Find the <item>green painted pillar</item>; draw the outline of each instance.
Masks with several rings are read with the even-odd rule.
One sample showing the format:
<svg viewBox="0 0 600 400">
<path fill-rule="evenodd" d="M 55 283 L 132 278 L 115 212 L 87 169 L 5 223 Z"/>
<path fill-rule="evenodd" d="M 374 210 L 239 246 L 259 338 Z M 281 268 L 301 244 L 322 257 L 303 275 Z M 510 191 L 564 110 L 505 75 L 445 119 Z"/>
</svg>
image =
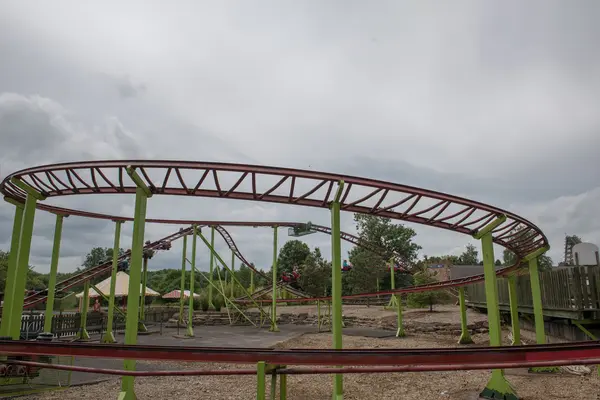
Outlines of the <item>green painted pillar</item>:
<svg viewBox="0 0 600 400">
<path fill-rule="evenodd" d="M 341 260 L 341 243 L 340 220 L 340 198 L 344 185 L 343 181 L 340 181 L 335 199 L 331 204 L 331 229 L 332 251 L 332 292 L 333 314 L 332 319 L 333 349 L 342 349 L 342 301 L 341 297 L 342 293 Z M 334 374 L 334 386 L 332 396 L 333 400 L 339 400 L 343 399 L 343 374 Z"/>
<path fill-rule="evenodd" d="M 273 251 L 272 274 L 272 296 L 271 323 L 270 332 L 278 332 L 279 330 L 276 323 L 277 317 L 276 303 L 277 295 L 277 239 L 278 227 L 274 225 L 273 229 L 274 233 Z"/>
<path fill-rule="evenodd" d="M 191 260 L 190 283 L 190 292 L 188 306 L 188 319 L 186 336 L 194 337 L 193 324 L 194 305 L 195 277 L 195 264 L 196 260 L 197 238 L 197 225 L 193 225 L 192 251 Z M 211 275 L 212 273 L 212 263 L 211 265 Z"/>
<path fill-rule="evenodd" d="M 400 295 L 396 294 L 393 294 L 390 304 L 395 305 L 397 313 L 397 332 L 396 337 L 405 337 L 405 333 L 403 325 L 403 313 Z M 393 263 L 393 259 L 390 260 L 391 284 L 391 289 L 394 290 L 395 288 L 395 272 Z"/>
<path fill-rule="evenodd" d="M 230 295 L 233 300 L 234 297 L 234 288 L 235 282 L 234 278 L 235 270 L 235 253 L 232 249 L 231 271 L 231 282 Z"/>
<path fill-rule="evenodd" d="M 147 279 L 147 270 L 149 258 L 143 255 L 143 261 L 142 280 L 140 300 L 140 315 L 138 324 L 138 328 L 139 332 L 147 332 L 147 328 L 145 325 L 145 298 Z"/>
<path fill-rule="evenodd" d="M 115 299 L 116 282 L 120 245 L 120 238 L 121 228 L 123 221 L 115 221 L 115 229 L 113 249 L 112 267 L 111 274 L 110 288 L 107 323 L 107 329 L 102 339 L 102 343 L 116 343 L 113 327 L 114 321 Z"/>
<path fill-rule="evenodd" d="M 44 321 L 44 332 L 51 333 L 52 327 L 52 321 L 54 313 L 55 288 L 56 284 L 56 277 L 59 258 L 61 237 L 62 233 L 63 215 L 57 214 L 56 216 L 56 220 L 54 236 L 54 242 L 51 263 L 50 273 L 48 285 L 48 290 L 46 307 Z"/>
<path fill-rule="evenodd" d="M 256 400 L 266 400 L 266 362 L 262 361 L 257 363 L 257 395 Z"/>
<path fill-rule="evenodd" d="M 480 233 L 473 236 L 477 239 L 481 239 L 484 270 L 486 297 L 490 343 L 491 346 L 502 346 L 502 335 L 500 321 L 500 315 L 498 303 L 497 284 L 493 244 L 492 230 L 506 220 L 506 217 L 501 217 L 482 229 Z M 504 371 L 500 369 L 494 369 L 491 378 L 482 392 L 480 396 L 486 399 L 518 400 L 518 398 L 514 389 L 504 376 Z"/>
<path fill-rule="evenodd" d="M 147 200 L 152 194 L 150 190 L 145 184 L 133 168 L 127 166 L 127 172 L 137 185 L 135 200 L 135 205 L 133 229 L 131 252 L 131 260 L 128 292 L 125 343 L 127 345 L 133 345 L 137 344 L 138 325 L 141 274 L 143 259 L 143 253 Z M 134 381 L 134 376 L 122 376 L 121 391 L 119 395 L 119 400 L 135 400 Z M 124 361 L 124 369 L 130 371 L 136 370 L 136 360 L 129 359 Z"/>
<path fill-rule="evenodd" d="M 546 339 L 544 321 L 543 310 L 541 296 L 537 256 L 531 258 L 529 261 L 529 269 L 531 286 L 533 305 L 536 336 L 536 340 L 537 344 L 546 344 Z"/>
<path fill-rule="evenodd" d="M 251 294 L 254 294 L 254 270 L 251 269 L 250 282 L 250 290 L 249 290 Z"/>
<path fill-rule="evenodd" d="M 183 317 L 185 298 L 184 294 L 185 288 L 186 261 L 187 253 L 187 234 L 183 238 L 182 264 L 181 270 L 180 293 L 180 298 L 179 325 L 183 325 Z"/>
<path fill-rule="evenodd" d="M 512 343 L 514 345 L 521 345 L 520 332 L 520 327 L 518 309 L 518 301 L 516 287 L 516 278 L 514 274 L 511 274 L 508 278 L 508 287 L 510 308 L 511 318 L 511 324 L 513 340 Z"/>
<path fill-rule="evenodd" d="M 27 189 L 27 195 L 22 220 L 16 265 L 16 273 L 14 277 L 14 286 L 11 325 L 9 336 L 16 340 L 20 338 L 21 321 L 23 310 L 27 277 L 29 269 L 29 260 L 37 201 L 43 197 L 36 192 L 30 187 L 23 184 Z"/>
<path fill-rule="evenodd" d="M 17 273 L 17 267 L 18 251 L 23 215 L 23 205 L 19 203 L 13 203 L 15 206 L 15 212 L 14 216 L 10 250 L 8 260 L 8 267 L 4 291 L 4 301 L 0 326 L 0 336 L 11 336 L 12 328 L 11 330 L 13 317 L 16 321 L 17 319 L 20 326 L 21 318 L 17 318 L 12 312 L 15 295 L 15 281 Z"/>
<path fill-rule="evenodd" d="M 90 338 L 89 334 L 87 331 L 87 318 L 89 310 L 89 301 L 90 281 L 88 280 L 84 282 L 84 286 L 82 300 L 82 305 L 80 314 L 81 316 L 80 325 L 79 340 L 89 340 Z"/>
<path fill-rule="evenodd" d="M 209 308 L 210 308 L 214 309 L 214 305 L 212 300 L 213 298 L 213 285 L 214 255 L 212 251 L 211 250 L 210 257 L 209 275 L 208 298 Z M 214 226 L 211 226 L 211 249 L 212 247 L 214 250 L 215 232 Z"/>
<path fill-rule="evenodd" d="M 464 287 L 458 287 L 459 297 L 459 301 L 461 317 L 461 335 L 458 342 L 460 344 L 469 344 L 473 343 L 468 327 L 467 314 L 466 304 L 465 299 L 465 292 Z"/>
</svg>

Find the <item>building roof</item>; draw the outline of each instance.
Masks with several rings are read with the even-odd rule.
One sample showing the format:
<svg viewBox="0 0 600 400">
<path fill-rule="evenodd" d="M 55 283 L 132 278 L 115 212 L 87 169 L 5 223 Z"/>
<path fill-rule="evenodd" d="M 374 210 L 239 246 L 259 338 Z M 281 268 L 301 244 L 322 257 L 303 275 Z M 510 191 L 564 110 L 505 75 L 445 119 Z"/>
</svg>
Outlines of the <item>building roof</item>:
<svg viewBox="0 0 600 400">
<path fill-rule="evenodd" d="M 115 293 L 115 297 L 122 297 L 127 296 L 129 288 L 129 276 L 126 272 L 119 271 L 116 276 Z M 110 295 L 110 287 L 111 277 L 109 277 L 95 286 L 107 297 Z M 146 288 L 145 296 L 160 296 L 159 293 L 147 287 Z M 94 289 L 90 287 L 89 292 L 89 297 L 91 298 L 100 297 Z M 81 298 L 85 292 L 81 291 L 83 292 L 76 294 L 76 297 Z M 142 285 L 140 282 L 140 294 L 142 291 Z"/>
<path fill-rule="evenodd" d="M 162 296 L 163 299 L 179 299 L 180 297 L 181 291 L 179 290 L 174 290 Z M 183 293 L 184 294 L 184 298 L 189 298 L 190 294 L 190 290 L 184 290 Z M 200 297 L 200 294 L 194 293 L 194 297 Z"/>
</svg>

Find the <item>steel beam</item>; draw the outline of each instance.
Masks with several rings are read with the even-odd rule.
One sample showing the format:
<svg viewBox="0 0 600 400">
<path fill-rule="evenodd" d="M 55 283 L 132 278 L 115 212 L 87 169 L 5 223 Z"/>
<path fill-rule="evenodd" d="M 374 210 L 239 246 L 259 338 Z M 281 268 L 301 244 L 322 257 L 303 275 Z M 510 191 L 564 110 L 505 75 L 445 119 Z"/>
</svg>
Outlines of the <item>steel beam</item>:
<svg viewBox="0 0 600 400">
<path fill-rule="evenodd" d="M 102 339 L 102 343 L 115 343 L 116 341 L 113 328 L 114 320 L 115 300 L 116 282 L 116 278 L 118 267 L 120 244 L 120 240 L 121 228 L 123 221 L 115 221 L 115 228 L 112 263 L 110 287 L 107 322 L 107 327 L 106 332 Z"/>
<path fill-rule="evenodd" d="M 125 344 L 134 346 L 137 342 L 140 293 L 141 272 L 142 268 L 144 244 L 145 222 L 148 194 L 142 187 L 138 187 L 135 198 L 135 205 L 133 230 L 131 252 L 131 259 L 128 294 L 127 305 L 127 313 L 125 339 Z M 134 390 L 134 377 L 122 377 L 121 390 L 119 396 L 119 400 L 135 400 L 136 396 Z M 136 367 L 136 358 L 124 360 L 124 369 L 134 371 Z"/>
</svg>

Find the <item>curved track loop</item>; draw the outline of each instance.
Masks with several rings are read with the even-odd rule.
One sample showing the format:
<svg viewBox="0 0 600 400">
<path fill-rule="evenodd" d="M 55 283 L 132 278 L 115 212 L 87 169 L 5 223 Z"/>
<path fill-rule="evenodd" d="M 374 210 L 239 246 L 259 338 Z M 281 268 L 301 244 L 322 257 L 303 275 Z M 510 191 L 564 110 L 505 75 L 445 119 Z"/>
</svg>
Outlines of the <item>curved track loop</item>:
<svg viewBox="0 0 600 400">
<path fill-rule="evenodd" d="M 140 160 L 96 161 L 67 163 L 35 167 L 19 171 L 6 177 L 0 185 L 0 192 L 12 199 L 23 202 L 26 196 L 25 192 L 9 180 L 13 178 L 19 179 L 40 191 L 46 197 L 66 196 L 80 194 L 102 194 L 135 193 L 137 187 L 125 171 L 128 166 L 135 168 L 153 193 L 162 194 L 259 201 L 328 208 L 333 199 L 335 185 L 342 180 L 346 183 L 341 199 L 341 210 L 374 215 L 412 222 L 472 235 L 502 214 L 508 218 L 492 231 L 494 242 L 513 251 L 519 259 L 540 248 L 549 247 L 547 239 L 538 227 L 516 214 L 478 202 L 429 190 L 371 179 L 328 173 L 285 168 L 222 163 Z"/>
</svg>

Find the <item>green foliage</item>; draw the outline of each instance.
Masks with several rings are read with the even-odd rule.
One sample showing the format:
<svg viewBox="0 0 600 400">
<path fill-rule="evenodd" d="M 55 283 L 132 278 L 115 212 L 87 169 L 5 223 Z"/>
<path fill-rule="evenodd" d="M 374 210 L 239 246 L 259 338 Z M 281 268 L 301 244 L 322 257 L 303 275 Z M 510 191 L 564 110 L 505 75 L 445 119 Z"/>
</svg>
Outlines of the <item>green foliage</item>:
<svg viewBox="0 0 600 400">
<path fill-rule="evenodd" d="M 34 271 L 34 267 L 30 266 L 27 274 L 26 289 L 31 289 L 40 290 L 46 288 L 48 284 L 48 275 L 39 273 Z M 7 252 L 0 250 L 0 291 L 4 292 L 6 283 L 8 267 L 9 252 Z"/>
<path fill-rule="evenodd" d="M 412 293 L 408 294 L 408 306 L 415 308 L 421 308 L 429 306 L 431 312 L 433 310 L 433 306 L 447 299 L 447 295 L 442 291 L 425 291 L 423 292 Z M 436 282 L 436 280 L 428 272 L 420 272 L 414 275 L 414 285 L 423 285 Z"/>
<path fill-rule="evenodd" d="M 194 309 L 197 310 L 201 310 L 205 312 L 208 311 L 209 307 L 208 295 L 205 292 L 198 297 L 194 298 Z"/>
<path fill-rule="evenodd" d="M 220 312 L 224 304 L 224 299 L 222 295 L 221 294 L 217 294 L 217 295 L 213 297 L 213 303 L 214 307 L 217 312 Z"/>
<path fill-rule="evenodd" d="M 478 265 L 479 261 L 478 256 L 478 250 L 474 245 L 470 243 L 466 245 L 466 250 L 459 256 L 454 265 Z"/>
<path fill-rule="evenodd" d="M 321 296 L 330 294 L 331 282 L 331 263 L 323 259 L 319 248 L 315 248 L 313 252 L 309 254 L 300 268 L 300 274 L 299 283 L 303 291 L 308 294 L 315 296 Z"/>
<path fill-rule="evenodd" d="M 291 273 L 294 267 L 302 265 L 311 253 L 310 249 L 307 244 L 299 240 L 290 240 L 284 244 L 279 253 L 277 264 L 277 268 L 278 272 L 282 273 L 286 272 Z"/>
<path fill-rule="evenodd" d="M 418 251 L 422 248 L 412 241 L 416 234 L 413 229 L 404 226 L 400 224 L 392 224 L 390 218 L 383 218 L 369 215 L 355 214 L 354 218 L 356 223 L 360 239 L 373 244 L 382 249 L 382 254 L 376 254 L 362 247 L 354 247 L 349 254 L 349 260 L 353 266 L 352 270 L 343 273 L 343 294 L 377 291 L 377 280 L 389 282 L 389 272 L 385 265 L 394 254 L 399 254 L 405 262 L 412 265 L 416 260 Z M 396 286 L 401 287 L 410 283 L 397 273 L 398 280 Z"/>
<path fill-rule="evenodd" d="M 82 265 L 83 269 L 88 269 L 112 260 L 113 254 L 113 249 L 111 248 L 94 247 L 90 251 L 86 256 L 85 260 Z M 119 251 L 119 257 L 125 253 L 124 249 L 120 248 Z"/>
</svg>

